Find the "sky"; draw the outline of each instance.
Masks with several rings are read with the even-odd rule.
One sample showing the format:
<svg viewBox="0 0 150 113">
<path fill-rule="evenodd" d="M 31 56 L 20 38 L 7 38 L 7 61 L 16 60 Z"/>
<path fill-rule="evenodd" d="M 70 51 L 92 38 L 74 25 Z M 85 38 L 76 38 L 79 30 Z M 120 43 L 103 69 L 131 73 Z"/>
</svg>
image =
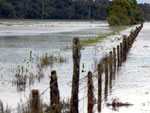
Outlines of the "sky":
<svg viewBox="0 0 150 113">
<path fill-rule="evenodd" d="M 137 0 L 138 3 L 150 3 L 150 0 Z"/>
</svg>

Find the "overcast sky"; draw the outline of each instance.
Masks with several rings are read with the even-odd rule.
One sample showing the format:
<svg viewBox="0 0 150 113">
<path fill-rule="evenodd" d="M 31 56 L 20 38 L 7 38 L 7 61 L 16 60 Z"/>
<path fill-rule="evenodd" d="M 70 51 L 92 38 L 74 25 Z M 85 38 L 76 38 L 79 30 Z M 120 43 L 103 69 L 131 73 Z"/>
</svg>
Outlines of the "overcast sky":
<svg viewBox="0 0 150 113">
<path fill-rule="evenodd" d="M 150 3 L 150 0 L 137 0 L 139 4 L 140 3 Z"/>
</svg>

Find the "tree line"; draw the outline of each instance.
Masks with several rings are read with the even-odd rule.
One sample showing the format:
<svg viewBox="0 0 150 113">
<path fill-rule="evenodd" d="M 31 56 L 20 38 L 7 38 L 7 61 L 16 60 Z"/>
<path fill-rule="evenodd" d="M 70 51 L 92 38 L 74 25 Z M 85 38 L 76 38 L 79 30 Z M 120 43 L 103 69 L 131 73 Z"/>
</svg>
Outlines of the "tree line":
<svg viewBox="0 0 150 113">
<path fill-rule="evenodd" d="M 148 21 L 150 21 L 150 4 L 145 3 L 143 4 L 138 4 L 138 8 L 139 7 L 143 10 L 144 14 L 144 18 Z"/>
<path fill-rule="evenodd" d="M 79 19 L 83 19 L 106 20 L 108 16 L 116 20 L 117 22 L 118 17 L 117 16 L 117 20 L 115 16 L 118 15 L 122 22 L 123 23 L 127 22 L 128 23 L 136 23 L 136 21 L 143 20 L 143 15 L 146 20 L 150 20 L 150 5 L 148 4 L 137 4 L 136 0 L 119 0 L 113 0 L 113 2 L 108 0 L 0 0 L 0 19 Z M 117 1 L 117 2 L 121 1 L 120 2 L 119 6 L 116 6 L 115 3 Z M 130 6 L 128 2 L 132 3 L 130 4 Z M 125 5 L 121 5 L 120 5 L 121 4 L 123 4 Z M 126 15 L 121 15 L 124 14 Z"/>
<path fill-rule="evenodd" d="M 109 3 L 108 1 L 110 0 L 94 0 L 96 1 L 88 0 L 0 0 L 0 18 L 3 19 L 88 19 L 105 20 L 107 17 L 108 12 L 107 9 Z"/>
</svg>

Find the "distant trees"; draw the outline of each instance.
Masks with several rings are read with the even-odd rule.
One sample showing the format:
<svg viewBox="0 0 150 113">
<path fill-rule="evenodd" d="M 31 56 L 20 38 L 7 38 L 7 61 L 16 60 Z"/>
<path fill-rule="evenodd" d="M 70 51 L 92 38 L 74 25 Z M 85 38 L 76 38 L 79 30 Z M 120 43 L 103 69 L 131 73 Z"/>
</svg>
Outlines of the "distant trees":
<svg viewBox="0 0 150 113">
<path fill-rule="evenodd" d="M 106 19 L 108 13 L 106 8 L 108 7 L 109 0 L 95 0 L 97 1 L 89 0 L 0 0 L 0 18 L 4 18 L 9 19 L 13 18 L 15 19 L 17 18 L 22 19 L 26 18 L 25 19 L 29 18 L 30 19 L 97 19 L 102 20 Z"/>
<path fill-rule="evenodd" d="M 150 21 L 150 4 L 144 3 L 146 4 L 138 4 L 138 8 L 139 7 L 143 10 L 144 14 L 144 18 L 148 21 Z"/>
<path fill-rule="evenodd" d="M 123 25 L 136 24 L 140 22 L 143 22 L 144 20 L 144 16 L 142 10 L 138 7 L 137 6 L 137 1 L 135 0 L 113 0 L 113 1 L 109 9 L 109 17 L 107 19 L 110 25 Z"/>
<path fill-rule="evenodd" d="M 0 0 L 0 19 L 87 19 L 106 20 L 107 16 L 108 18 L 108 22 L 113 25 L 118 24 L 133 24 L 144 21 L 145 16 L 146 20 L 150 20 L 150 5 L 148 4 L 141 4 L 137 5 L 137 1 L 135 0 L 115 0 L 111 1 L 107 0 Z M 108 14 L 108 10 L 109 12 L 109 17 Z M 143 9 L 144 13 L 142 11 Z"/>
<path fill-rule="evenodd" d="M 15 14 L 13 5 L 11 3 L 5 2 L 1 0 L 0 1 L 0 17 L 3 18 L 11 18 L 15 17 Z"/>
</svg>

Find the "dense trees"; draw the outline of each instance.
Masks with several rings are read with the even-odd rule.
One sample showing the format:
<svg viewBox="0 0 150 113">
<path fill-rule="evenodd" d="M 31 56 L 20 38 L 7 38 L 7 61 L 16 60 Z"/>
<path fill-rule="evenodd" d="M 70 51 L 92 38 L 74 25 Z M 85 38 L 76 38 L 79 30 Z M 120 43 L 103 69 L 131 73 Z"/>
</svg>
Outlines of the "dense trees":
<svg viewBox="0 0 150 113">
<path fill-rule="evenodd" d="M 95 0 L 97 1 L 89 0 L 0 0 L 0 18 L 6 18 L 10 19 L 12 18 L 16 19 L 17 18 L 22 19 L 26 18 L 25 19 L 29 18 L 30 19 L 98 19 L 102 20 L 106 19 L 108 13 L 106 9 L 108 5 L 109 1 L 108 3 L 109 0 Z"/>
<path fill-rule="evenodd" d="M 0 0 L 0 19 L 91 19 L 104 20 L 106 19 L 108 15 L 108 10 L 109 12 L 109 16 L 108 21 L 112 24 L 132 24 L 143 21 L 144 19 L 143 17 L 147 18 L 146 19 L 146 20 L 150 20 L 150 5 L 148 4 L 141 4 L 137 5 L 137 1 L 135 0 L 113 0 L 113 2 L 112 2 L 108 0 Z M 144 13 L 142 11 L 143 9 Z"/>
<path fill-rule="evenodd" d="M 138 7 L 137 6 L 137 1 L 135 0 L 113 0 L 112 4 L 111 5 L 109 10 L 109 14 L 108 21 L 110 25 L 118 25 L 122 24 L 120 25 L 136 24 L 140 22 L 144 22 L 144 14 L 142 10 Z"/>
<path fill-rule="evenodd" d="M 146 4 L 138 4 L 138 8 L 139 7 L 143 10 L 145 19 L 148 21 L 150 21 L 150 4 L 144 3 Z"/>
</svg>

